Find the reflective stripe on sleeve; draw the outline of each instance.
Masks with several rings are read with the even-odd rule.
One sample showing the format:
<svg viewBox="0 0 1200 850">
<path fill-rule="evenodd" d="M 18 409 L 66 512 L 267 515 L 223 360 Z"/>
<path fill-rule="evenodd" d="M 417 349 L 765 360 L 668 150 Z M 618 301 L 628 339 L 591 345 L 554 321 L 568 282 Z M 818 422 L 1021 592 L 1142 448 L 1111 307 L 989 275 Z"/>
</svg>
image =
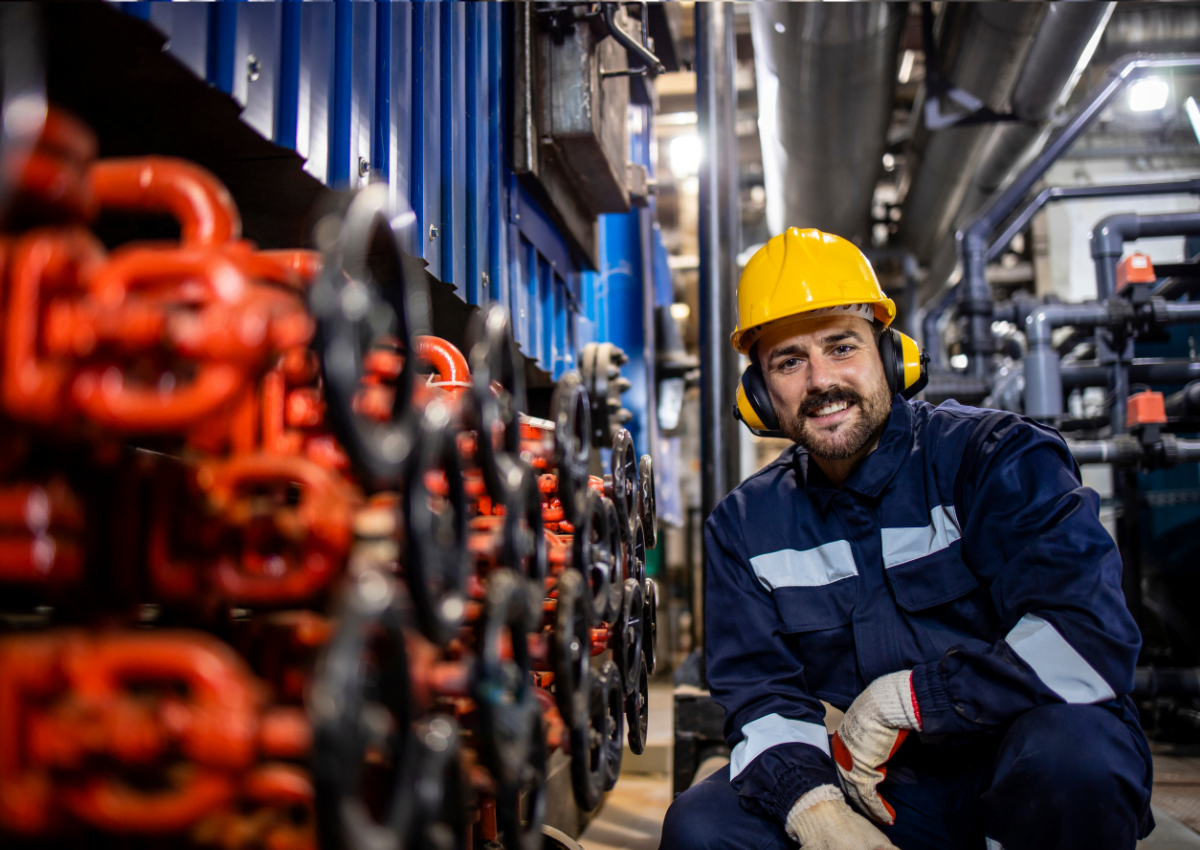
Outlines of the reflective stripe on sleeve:
<svg viewBox="0 0 1200 850">
<path fill-rule="evenodd" d="M 730 760 L 730 780 L 736 778 L 748 764 L 769 748 L 788 743 L 803 743 L 816 747 L 826 754 L 830 754 L 827 731 L 825 725 L 781 717 L 777 714 L 771 714 L 750 722 L 742 728 L 743 740 L 733 748 Z"/>
<path fill-rule="evenodd" d="M 1012 648 L 1034 671 L 1041 680 L 1068 704 L 1090 704 L 1109 701 L 1115 698 L 1115 693 L 1103 678 L 1066 640 L 1051 623 L 1033 614 L 1025 614 L 1005 638 Z"/>
<path fill-rule="evenodd" d="M 946 548 L 961 537 L 961 529 L 953 506 L 938 505 L 930 511 L 931 524 L 925 527 L 881 528 L 881 541 L 884 565 L 889 568 L 927 556 Z"/>
<path fill-rule="evenodd" d="M 752 557 L 749 561 L 756 575 L 769 592 L 781 587 L 809 587 L 826 585 L 858 574 L 850 544 L 845 540 L 839 540 L 806 550 L 785 549 Z"/>
</svg>

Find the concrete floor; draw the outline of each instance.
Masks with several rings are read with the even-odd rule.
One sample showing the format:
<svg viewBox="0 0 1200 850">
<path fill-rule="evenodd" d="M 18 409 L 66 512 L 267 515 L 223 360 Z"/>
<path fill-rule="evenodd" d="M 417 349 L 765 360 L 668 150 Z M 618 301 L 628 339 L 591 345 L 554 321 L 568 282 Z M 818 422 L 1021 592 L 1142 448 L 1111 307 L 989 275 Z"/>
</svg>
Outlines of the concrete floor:
<svg viewBox="0 0 1200 850">
<path fill-rule="evenodd" d="M 584 850 L 657 850 L 664 816 L 672 798 L 670 771 L 671 760 L 673 696 L 671 686 L 652 685 L 650 695 L 650 731 L 646 752 L 636 757 L 627 751 L 623 757 L 621 778 L 579 840 Z M 1185 749 L 1154 746 L 1155 782 L 1153 806 L 1157 827 L 1151 836 L 1137 845 L 1138 850 L 1200 850 L 1200 748 Z"/>
</svg>

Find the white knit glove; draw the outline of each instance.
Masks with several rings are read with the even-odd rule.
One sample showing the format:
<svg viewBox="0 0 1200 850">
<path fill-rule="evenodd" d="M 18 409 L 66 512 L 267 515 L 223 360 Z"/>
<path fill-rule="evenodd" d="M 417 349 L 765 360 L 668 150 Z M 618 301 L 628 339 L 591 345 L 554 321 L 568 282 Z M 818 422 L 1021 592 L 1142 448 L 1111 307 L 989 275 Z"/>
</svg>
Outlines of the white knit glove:
<svg viewBox="0 0 1200 850">
<path fill-rule="evenodd" d="M 921 730 L 919 709 L 912 687 L 912 671 L 901 671 L 881 677 L 870 684 L 851 705 L 832 740 L 833 757 L 849 801 L 858 809 L 877 822 L 891 824 L 895 822 L 895 811 L 878 793 L 877 787 L 886 775 L 886 763 L 895 753 L 910 730 Z"/>
<path fill-rule="evenodd" d="M 897 850 L 894 846 L 876 827 L 846 804 L 841 791 L 832 785 L 822 785 L 809 791 L 796 802 L 787 816 L 786 829 L 790 837 L 798 842 L 804 850 Z"/>
</svg>

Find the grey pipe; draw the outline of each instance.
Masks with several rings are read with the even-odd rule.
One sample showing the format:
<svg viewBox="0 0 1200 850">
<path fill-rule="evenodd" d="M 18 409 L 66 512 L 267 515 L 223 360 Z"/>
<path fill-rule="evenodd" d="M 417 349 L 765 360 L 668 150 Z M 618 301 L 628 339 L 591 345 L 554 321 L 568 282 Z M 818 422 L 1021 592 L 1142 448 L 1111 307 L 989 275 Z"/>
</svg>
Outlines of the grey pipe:
<svg viewBox="0 0 1200 850">
<path fill-rule="evenodd" d="M 1089 242 L 1096 273 L 1097 297 L 1103 300 L 1116 292 L 1116 266 L 1124 251 L 1124 243 L 1145 237 L 1200 235 L 1200 212 L 1181 212 L 1151 215 L 1140 215 L 1136 213 L 1119 213 L 1110 215 L 1100 220 L 1089 234 Z"/>
<path fill-rule="evenodd" d="M 1158 358 L 1138 358 L 1128 364 L 1130 380 L 1134 383 L 1157 384 L 1184 384 L 1194 380 L 1200 380 L 1200 361 L 1178 360 L 1166 360 Z M 1077 361 L 1061 365 L 1060 371 L 1063 386 L 1073 389 L 1090 386 L 1108 386 L 1112 372 L 1111 366 L 1099 364 L 1095 361 Z"/>
<path fill-rule="evenodd" d="M 1078 463 L 1110 463 L 1121 466 L 1131 466 L 1145 459 L 1153 466 L 1169 466 L 1200 461 L 1200 440 L 1179 439 L 1170 434 L 1164 435 L 1159 442 L 1146 446 L 1133 436 L 1125 434 L 1112 438 L 1100 440 L 1066 440 L 1067 446 Z"/>
<path fill-rule="evenodd" d="M 1152 55 L 1125 56 L 1110 66 L 1101 82 L 1090 91 L 1065 125 L 1052 136 L 1036 157 L 1009 182 L 1005 189 L 994 195 L 957 236 L 959 255 L 964 269 L 960 287 L 960 309 L 970 320 L 964 327 L 964 349 L 977 360 L 975 372 L 982 375 L 991 368 L 982 355 L 990 354 L 993 347 L 990 324 L 993 296 L 986 277 L 986 258 L 989 237 L 1022 202 L 1037 182 L 1130 82 L 1148 74 L 1169 69 L 1200 68 L 1200 54 Z"/>
<path fill-rule="evenodd" d="M 895 59 L 907 6 L 896 3 L 857 3 L 838 4 L 777 2 L 749 4 L 755 60 L 760 134 L 767 201 L 768 228 L 775 234 L 789 226 L 818 227 L 864 245 L 868 241 L 869 212 L 886 142 L 895 85 Z"/>
<path fill-rule="evenodd" d="M 1103 303 L 1089 304 L 1053 304 L 1039 306 L 1030 313 L 1025 322 L 1025 332 L 1028 349 L 1024 360 L 1025 384 L 1023 397 L 1025 414 L 1036 419 L 1055 419 L 1063 414 L 1063 384 L 1060 371 L 1060 356 L 1051 343 L 1053 328 L 1070 325 L 1087 326 L 1105 324 L 1109 319 L 1109 311 Z"/>
</svg>

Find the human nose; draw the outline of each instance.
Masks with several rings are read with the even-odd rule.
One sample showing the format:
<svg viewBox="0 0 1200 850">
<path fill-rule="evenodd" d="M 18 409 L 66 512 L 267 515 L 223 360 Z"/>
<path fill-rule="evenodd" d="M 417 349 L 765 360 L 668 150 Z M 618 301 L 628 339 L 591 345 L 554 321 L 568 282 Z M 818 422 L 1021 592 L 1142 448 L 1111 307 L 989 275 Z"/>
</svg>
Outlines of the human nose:
<svg viewBox="0 0 1200 850">
<path fill-rule="evenodd" d="M 815 355 L 809 361 L 807 390 L 810 395 L 826 391 L 838 383 L 832 363 L 826 358 L 820 355 Z"/>
</svg>

